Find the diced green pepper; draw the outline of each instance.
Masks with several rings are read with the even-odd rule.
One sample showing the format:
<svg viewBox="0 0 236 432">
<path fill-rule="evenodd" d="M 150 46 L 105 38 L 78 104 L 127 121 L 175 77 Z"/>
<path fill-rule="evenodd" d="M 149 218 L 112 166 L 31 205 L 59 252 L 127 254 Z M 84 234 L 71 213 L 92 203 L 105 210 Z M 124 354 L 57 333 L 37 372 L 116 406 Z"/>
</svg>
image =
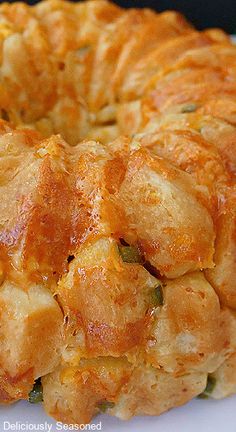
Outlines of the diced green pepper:
<svg viewBox="0 0 236 432">
<path fill-rule="evenodd" d="M 103 413 L 104 413 L 109 409 L 113 408 L 116 405 L 112 402 L 108 401 L 104 400 L 104 401 L 99 402 L 97 406 L 99 410 Z"/>
<path fill-rule="evenodd" d="M 182 113 L 191 113 L 196 111 L 197 107 L 197 105 L 193 103 L 185 105 L 184 105 L 181 110 Z"/>
<path fill-rule="evenodd" d="M 208 376 L 206 387 L 204 391 L 198 397 L 203 399 L 208 398 L 213 391 L 215 387 L 216 383 L 216 379 L 213 377 L 209 375 Z"/>
<path fill-rule="evenodd" d="M 91 47 L 89 45 L 85 45 L 81 47 L 77 50 L 78 55 L 81 56 L 82 56 L 88 53 Z"/>
<path fill-rule="evenodd" d="M 152 295 L 152 303 L 153 303 L 155 307 L 160 306 L 162 306 L 164 304 L 163 287 L 161 282 L 159 280 L 157 284 L 154 288 Z"/>
<path fill-rule="evenodd" d="M 137 247 L 133 246 L 125 245 L 119 245 L 118 247 L 120 255 L 123 261 L 123 262 L 130 263 L 142 263 L 142 257 Z"/>
<path fill-rule="evenodd" d="M 32 390 L 30 391 L 28 400 L 29 400 L 30 403 L 38 403 L 43 401 L 43 391 L 41 381 L 41 379 L 40 378 L 35 381 L 35 382 Z"/>
</svg>

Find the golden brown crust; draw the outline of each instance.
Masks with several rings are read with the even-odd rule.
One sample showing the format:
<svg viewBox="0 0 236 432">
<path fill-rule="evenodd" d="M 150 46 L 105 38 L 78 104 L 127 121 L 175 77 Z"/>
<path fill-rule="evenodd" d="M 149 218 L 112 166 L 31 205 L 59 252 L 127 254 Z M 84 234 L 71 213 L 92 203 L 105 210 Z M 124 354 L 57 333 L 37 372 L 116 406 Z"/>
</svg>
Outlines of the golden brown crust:
<svg viewBox="0 0 236 432">
<path fill-rule="evenodd" d="M 126 175 L 120 189 L 118 196 L 119 201 L 125 210 L 128 221 L 133 230 L 137 232 L 138 239 L 146 257 L 161 273 L 171 278 L 199 268 L 209 267 L 213 265 L 212 256 L 213 252 L 214 236 L 212 220 L 204 207 L 198 202 L 196 191 L 189 175 L 178 170 L 162 159 L 148 153 L 143 148 L 133 152 L 129 158 Z M 127 231 L 125 239 L 129 239 Z"/>
</svg>

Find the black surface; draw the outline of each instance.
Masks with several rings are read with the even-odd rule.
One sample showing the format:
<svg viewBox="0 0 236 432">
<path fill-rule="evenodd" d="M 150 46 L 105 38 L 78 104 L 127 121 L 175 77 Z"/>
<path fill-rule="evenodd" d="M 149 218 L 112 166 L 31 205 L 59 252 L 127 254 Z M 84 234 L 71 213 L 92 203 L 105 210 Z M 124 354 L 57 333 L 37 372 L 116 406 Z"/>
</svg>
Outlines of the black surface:
<svg viewBox="0 0 236 432">
<path fill-rule="evenodd" d="M 167 9 L 173 9 L 181 12 L 200 29 L 208 27 L 220 27 L 229 32 L 230 33 L 236 33 L 236 0 L 147 0 L 141 1 L 137 0 L 129 1 L 122 0 L 115 2 L 123 6 L 133 6 L 138 7 L 142 6 L 154 8 L 159 11 Z"/>
<path fill-rule="evenodd" d="M 220 27 L 229 32 L 230 33 L 236 33 L 236 0 L 142 0 L 117 0 L 116 3 L 124 7 L 150 7 L 159 11 L 170 9 L 174 9 L 180 11 L 200 29 L 207 27 Z M 33 1 L 29 1 L 26 3 L 31 4 L 36 3 Z"/>
</svg>

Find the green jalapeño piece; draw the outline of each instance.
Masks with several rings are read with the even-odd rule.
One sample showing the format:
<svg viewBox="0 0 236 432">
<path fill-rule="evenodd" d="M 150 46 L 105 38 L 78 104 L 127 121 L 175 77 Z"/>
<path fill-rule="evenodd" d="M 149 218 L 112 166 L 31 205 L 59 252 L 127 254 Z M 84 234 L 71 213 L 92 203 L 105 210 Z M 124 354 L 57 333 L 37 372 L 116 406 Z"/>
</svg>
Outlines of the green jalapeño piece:
<svg viewBox="0 0 236 432">
<path fill-rule="evenodd" d="M 162 306 L 164 304 L 163 287 L 162 282 L 159 280 L 157 280 L 157 283 L 154 288 L 152 294 L 152 303 L 153 303 L 155 307 Z"/>
<path fill-rule="evenodd" d="M 114 403 L 109 401 L 104 400 L 100 402 L 99 402 L 97 406 L 100 411 L 100 412 L 104 413 L 109 409 L 113 408 L 115 405 Z"/>
<path fill-rule="evenodd" d="M 124 263 L 141 263 L 142 261 L 142 257 L 140 253 L 140 252 L 136 246 L 122 245 L 118 245 L 119 253 Z"/>
<path fill-rule="evenodd" d="M 28 400 L 29 400 L 30 403 L 38 403 L 43 401 L 43 390 L 41 382 L 41 380 L 40 378 L 35 381 L 35 382 L 32 390 L 30 391 Z"/>
<path fill-rule="evenodd" d="M 212 376 L 208 375 L 206 387 L 204 391 L 197 397 L 204 399 L 208 398 L 210 396 L 214 389 L 216 384 L 216 379 Z"/>
<path fill-rule="evenodd" d="M 196 111 L 198 107 L 197 106 L 195 103 L 189 103 L 191 104 L 187 104 L 182 107 L 181 112 L 182 113 L 191 113 Z"/>
</svg>

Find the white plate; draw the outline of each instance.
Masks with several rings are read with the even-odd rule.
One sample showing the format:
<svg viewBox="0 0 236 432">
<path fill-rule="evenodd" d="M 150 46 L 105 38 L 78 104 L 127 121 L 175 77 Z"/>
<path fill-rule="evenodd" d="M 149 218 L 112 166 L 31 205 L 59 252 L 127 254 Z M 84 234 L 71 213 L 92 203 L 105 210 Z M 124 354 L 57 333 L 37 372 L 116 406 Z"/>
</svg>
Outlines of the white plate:
<svg viewBox="0 0 236 432">
<path fill-rule="evenodd" d="M 100 430 L 103 432 L 202 432 L 236 432 L 236 396 L 218 401 L 212 400 L 200 400 L 196 399 L 182 407 L 174 409 L 158 417 L 137 417 L 127 422 L 122 421 L 115 418 L 104 415 L 98 416 L 93 420 L 93 429 L 88 426 L 85 430 Z M 33 431 L 54 432 L 67 429 L 62 429 L 62 425 L 55 422 L 45 414 L 41 405 L 32 405 L 27 402 L 19 402 L 14 405 L 0 408 L 0 431 L 8 430 L 21 431 Z"/>
</svg>

